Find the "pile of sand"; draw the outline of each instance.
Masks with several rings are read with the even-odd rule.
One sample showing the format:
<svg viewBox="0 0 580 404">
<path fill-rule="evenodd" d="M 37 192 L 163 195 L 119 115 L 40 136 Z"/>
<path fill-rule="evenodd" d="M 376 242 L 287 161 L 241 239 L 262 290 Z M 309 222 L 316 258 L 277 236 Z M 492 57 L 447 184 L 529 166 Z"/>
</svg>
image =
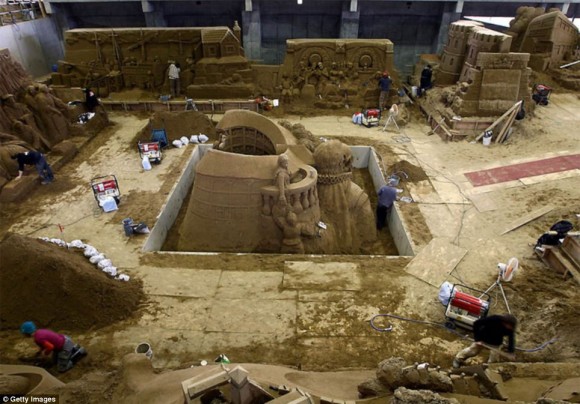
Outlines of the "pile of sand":
<svg viewBox="0 0 580 404">
<path fill-rule="evenodd" d="M 413 183 L 421 181 L 428 180 L 428 177 L 422 168 L 414 165 L 406 160 L 401 160 L 390 166 L 389 167 L 389 173 L 396 173 L 400 171 L 404 172 L 408 175 L 408 179 L 403 177 L 403 181 L 411 182 Z"/>
<path fill-rule="evenodd" d="M 70 250 L 38 240 L 10 233 L 0 244 L 0 328 L 17 328 L 23 321 L 32 320 L 42 327 L 50 327 L 62 330 L 75 330 L 102 327 L 131 316 L 137 309 L 144 296 L 141 282 L 133 278 L 128 282 L 119 281 L 111 278 L 89 262 L 79 250 Z"/>
<path fill-rule="evenodd" d="M 180 112 L 170 112 L 166 111 L 160 112 L 156 112 L 150 120 L 150 123 L 139 133 L 135 142 L 139 141 L 148 141 L 151 137 L 152 129 L 165 129 L 170 142 L 179 138 L 185 135 L 188 139 L 193 135 L 204 134 L 210 138 L 210 142 L 217 139 L 215 127 L 211 120 L 208 116 L 201 112 L 189 110 Z M 131 147 L 135 147 L 133 144 Z"/>
</svg>

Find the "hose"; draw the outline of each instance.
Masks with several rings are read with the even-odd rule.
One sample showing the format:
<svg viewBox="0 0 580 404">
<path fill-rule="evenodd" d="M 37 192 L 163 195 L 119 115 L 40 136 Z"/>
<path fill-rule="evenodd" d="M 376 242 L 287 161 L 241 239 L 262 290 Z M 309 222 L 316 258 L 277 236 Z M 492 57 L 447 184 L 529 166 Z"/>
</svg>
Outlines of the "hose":
<svg viewBox="0 0 580 404">
<path fill-rule="evenodd" d="M 394 329 L 390 323 L 387 328 L 382 328 L 374 324 L 376 318 L 383 317 L 387 317 L 402 321 L 412 322 L 411 323 L 428 325 L 442 328 L 466 340 L 474 341 L 474 339 L 465 334 L 463 334 L 447 326 L 447 324 L 439 323 L 431 321 L 413 319 L 395 315 L 393 314 L 377 314 L 371 318 L 369 322 L 371 327 L 378 332 L 390 332 Z M 516 347 L 515 350 L 522 352 L 538 352 L 559 340 L 555 337 L 534 348 L 527 349 Z"/>
</svg>

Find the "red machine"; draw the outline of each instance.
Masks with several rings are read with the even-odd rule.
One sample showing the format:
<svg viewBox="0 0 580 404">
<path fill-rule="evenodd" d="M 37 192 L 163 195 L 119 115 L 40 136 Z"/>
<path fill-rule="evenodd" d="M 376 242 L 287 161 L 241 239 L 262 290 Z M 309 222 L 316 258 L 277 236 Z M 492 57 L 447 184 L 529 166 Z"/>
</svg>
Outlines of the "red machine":
<svg viewBox="0 0 580 404">
<path fill-rule="evenodd" d="M 162 154 L 160 142 L 156 141 L 150 142 L 138 142 L 138 146 L 139 154 L 141 159 L 146 155 L 151 163 L 159 164 L 162 159 Z"/>
<path fill-rule="evenodd" d="M 115 175 L 108 175 L 106 176 L 96 177 L 92 179 L 90 184 L 94 194 L 96 200 L 100 207 L 102 202 L 108 198 L 113 198 L 118 205 L 120 201 L 120 193 L 119 186 Z"/>
<path fill-rule="evenodd" d="M 381 110 L 377 109 L 367 109 L 363 111 L 362 121 L 362 125 L 364 125 L 370 128 L 372 126 L 378 126 L 381 116 Z"/>
<path fill-rule="evenodd" d="M 491 298 L 487 293 L 476 290 L 463 285 L 454 285 L 451 291 L 451 295 L 446 310 L 445 315 L 451 326 L 457 326 L 471 330 L 475 321 L 479 319 L 487 316 L 489 309 Z M 480 298 L 474 296 L 458 289 L 458 287 L 476 292 L 481 295 Z"/>
</svg>

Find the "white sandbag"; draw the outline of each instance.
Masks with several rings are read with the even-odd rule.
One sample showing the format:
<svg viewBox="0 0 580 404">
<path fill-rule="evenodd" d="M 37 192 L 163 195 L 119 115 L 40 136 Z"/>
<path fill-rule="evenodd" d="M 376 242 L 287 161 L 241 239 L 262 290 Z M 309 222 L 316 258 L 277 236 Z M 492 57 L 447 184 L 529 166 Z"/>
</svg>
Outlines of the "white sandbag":
<svg viewBox="0 0 580 404">
<path fill-rule="evenodd" d="M 105 259 L 105 257 L 103 254 L 100 254 L 93 256 L 89 258 L 90 263 L 93 264 L 97 264 L 101 261 Z"/>
<path fill-rule="evenodd" d="M 78 240 L 74 240 L 69 243 L 70 247 L 78 248 L 80 249 L 84 249 L 86 246 L 82 241 L 77 239 Z"/>
<path fill-rule="evenodd" d="M 38 239 L 46 242 L 49 242 L 50 239 L 47 237 L 38 237 Z"/>
<path fill-rule="evenodd" d="M 131 278 L 127 275 L 125 274 L 121 274 L 114 279 L 116 279 L 122 281 L 129 281 L 130 279 Z"/>
<path fill-rule="evenodd" d="M 110 266 L 103 268 L 102 271 L 113 277 L 115 277 L 117 274 L 117 268 L 113 266 Z"/>
<path fill-rule="evenodd" d="M 63 240 L 55 238 L 53 238 L 48 241 L 59 246 L 63 247 L 67 245 L 67 243 Z"/>
<path fill-rule="evenodd" d="M 184 144 L 182 145 L 186 145 L 189 144 L 189 140 L 186 136 L 182 136 L 179 140 Z"/>
<path fill-rule="evenodd" d="M 174 140 L 172 143 L 173 146 L 177 148 L 181 148 L 183 145 L 183 143 L 179 140 Z"/>
<path fill-rule="evenodd" d="M 451 293 L 454 285 L 449 282 L 445 281 L 440 287 L 438 298 L 442 305 L 447 306 L 449 301 L 451 297 Z"/>
<path fill-rule="evenodd" d="M 201 144 L 206 143 L 209 139 L 206 135 L 202 134 L 198 134 L 200 135 L 192 135 L 190 138 L 190 143 L 197 144 Z"/>
<path fill-rule="evenodd" d="M 109 259 L 104 259 L 98 262 L 98 268 L 103 269 L 107 267 L 112 266 L 112 261 Z"/>
<path fill-rule="evenodd" d="M 98 250 L 95 248 L 91 246 L 87 245 L 85 248 L 84 253 L 85 257 L 89 258 L 95 256 L 99 254 Z"/>
</svg>

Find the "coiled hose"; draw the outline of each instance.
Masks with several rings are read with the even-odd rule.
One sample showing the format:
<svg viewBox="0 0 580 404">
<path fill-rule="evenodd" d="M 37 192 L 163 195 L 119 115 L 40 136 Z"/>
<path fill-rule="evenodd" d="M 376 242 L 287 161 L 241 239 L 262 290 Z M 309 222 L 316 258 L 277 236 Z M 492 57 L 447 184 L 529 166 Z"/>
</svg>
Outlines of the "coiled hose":
<svg viewBox="0 0 580 404">
<path fill-rule="evenodd" d="M 428 325 L 442 328 L 466 340 L 474 341 L 474 339 L 465 334 L 463 334 L 456 330 L 449 327 L 445 324 L 431 321 L 413 319 L 395 315 L 393 314 L 377 314 L 370 319 L 370 326 L 375 330 L 379 332 L 388 332 L 392 331 L 393 327 L 390 323 L 388 327 L 382 328 L 376 325 L 375 324 L 375 319 L 382 317 L 392 318 L 397 320 L 411 322 L 411 323 Z M 543 349 L 559 340 L 555 337 L 534 348 L 527 349 L 516 347 L 515 350 L 522 352 L 535 352 L 543 350 Z"/>
</svg>

